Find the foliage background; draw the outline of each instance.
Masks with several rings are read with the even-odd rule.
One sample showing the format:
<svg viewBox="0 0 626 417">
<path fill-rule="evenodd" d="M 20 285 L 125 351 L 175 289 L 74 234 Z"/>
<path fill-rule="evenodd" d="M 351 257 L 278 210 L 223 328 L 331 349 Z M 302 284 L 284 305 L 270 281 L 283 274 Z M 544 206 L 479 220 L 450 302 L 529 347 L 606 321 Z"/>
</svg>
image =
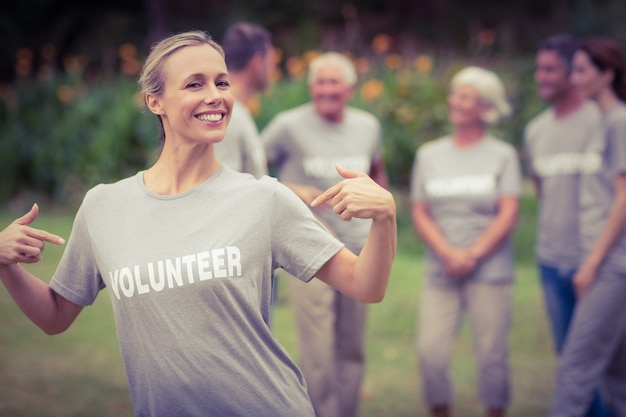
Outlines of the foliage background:
<svg viewBox="0 0 626 417">
<path fill-rule="evenodd" d="M 47 198 L 73 208 L 86 189 L 97 183 L 112 181 L 146 167 L 158 151 L 156 119 L 139 109 L 135 81 L 149 44 L 167 33 L 191 29 L 204 29 L 219 38 L 226 26 L 236 20 L 250 20 L 270 28 L 279 54 L 279 74 L 273 87 L 252 104 L 261 129 L 276 112 L 308 100 L 303 76 L 308 62 L 318 51 L 337 50 L 353 56 L 362 79 L 352 104 L 373 111 L 382 121 L 385 138 L 384 157 L 393 187 L 406 189 L 413 153 L 420 144 L 446 133 L 445 100 L 449 77 L 463 65 L 481 65 L 496 70 L 504 81 L 515 110 L 514 116 L 496 129 L 495 134 L 519 147 L 524 124 L 544 106 L 537 100 L 532 80 L 534 46 L 539 39 L 557 32 L 570 32 L 580 36 L 602 33 L 626 42 L 626 4 L 621 0 L 514 0 L 504 3 L 493 0 L 479 0 L 469 3 L 463 0 L 372 0 L 349 2 L 322 0 L 304 3 L 288 0 L 235 1 L 230 3 L 193 0 L 96 0 L 89 2 L 51 0 L 7 1 L 0 15 L 0 170 L 0 203 L 21 207 L 21 202 L 35 198 Z"/>
</svg>

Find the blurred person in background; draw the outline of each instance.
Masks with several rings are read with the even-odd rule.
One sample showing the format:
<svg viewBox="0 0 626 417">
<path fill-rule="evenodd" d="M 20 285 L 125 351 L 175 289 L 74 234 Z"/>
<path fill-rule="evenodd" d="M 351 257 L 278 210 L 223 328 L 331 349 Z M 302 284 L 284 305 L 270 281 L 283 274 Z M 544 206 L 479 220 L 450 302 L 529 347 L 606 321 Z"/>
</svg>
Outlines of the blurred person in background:
<svg viewBox="0 0 626 417">
<path fill-rule="evenodd" d="M 326 230 L 306 206 L 288 188 L 266 175 L 259 180 L 218 163 L 213 146 L 224 138 L 234 100 L 230 90 L 228 72 L 221 47 L 205 32 L 193 31 L 171 36 L 154 45 L 146 61 L 139 82 L 147 108 L 159 119 L 163 146 L 157 162 L 145 170 L 112 184 L 100 184 L 88 191 L 77 213 L 67 246 L 49 285 L 17 263 L 40 259 L 44 241 L 63 242 L 29 226 L 38 215 L 38 206 L 0 232 L 0 279 L 11 297 L 28 318 L 48 334 L 58 334 L 69 328 L 84 307 L 92 304 L 102 289 L 108 289 L 136 416 L 222 416 L 311 417 L 315 415 L 302 373 L 275 337 L 269 325 L 272 274 L 279 266 L 306 282 L 314 277 L 361 302 L 379 302 L 384 297 L 395 253 L 396 231 L 394 196 L 363 173 L 339 168 L 340 180 L 311 202 L 311 206 L 330 205 L 343 221 L 370 218 L 371 226 L 364 247 L 356 256 Z"/>
<path fill-rule="evenodd" d="M 264 28 L 256 24 L 245 22 L 238 22 L 228 27 L 223 36 L 221 42 L 224 51 L 231 84 L 231 90 L 235 100 L 233 110 L 224 140 L 215 145 L 215 150 L 218 160 L 236 170 L 249 173 L 257 177 L 267 174 L 267 164 L 264 148 L 255 122 L 247 106 L 248 102 L 257 94 L 265 91 L 270 82 L 275 70 L 275 56 L 271 39 L 271 34 Z"/>
<path fill-rule="evenodd" d="M 583 41 L 574 55 L 571 79 L 584 95 L 596 102 L 602 113 L 604 134 L 587 143 L 580 186 L 579 229 L 581 245 L 584 255 L 573 280 L 578 302 L 559 362 L 550 417 L 581 417 L 592 401 L 595 387 L 605 382 L 607 394 L 607 406 L 614 417 L 626 417 L 626 304 L 623 299 L 626 293 L 626 57 L 620 44 L 609 38 L 591 38 Z"/>
<path fill-rule="evenodd" d="M 539 207 L 535 253 L 538 265 L 546 308 L 549 316 L 556 353 L 560 355 L 577 302 L 573 279 L 582 259 L 582 251 L 579 243 L 579 200 L 580 176 L 585 167 L 584 163 L 588 144 L 602 137 L 599 110 L 593 102 L 587 100 L 570 80 L 571 63 L 578 44 L 575 38 L 564 33 L 547 38 L 539 43 L 536 59 L 535 80 L 540 98 L 550 105 L 527 124 L 524 134 L 524 143 L 529 172 L 534 181 Z M 598 389 L 587 416 L 603 417 L 606 412 Z"/>
<path fill-rule="evenodd" d="M 467 67 L 456 74 L 451 81 L 448 99 L 448 118 L 453 127 L 451 134 L 420 146 L 415 155 L 410 190 L 414 228 L 428 247 L 418 320 L 417 351 L 425 402 L 435 417 L 452 416 L 453 390 L 449 375 L 449 365 L 463 314 L 468 313 L 479 369 L 479 395 L 489 417 L 503 416 L 509 402 L 510 386 L 508 343 L 512 309 L 512 284 L 514 280 L 514 257 L 511 235 L 517 223 L 521 178 L 518 155 L 512 146 L 488 134 L 488 126 L 509 115 L 510 110 L 503 85 L 495 73 L 478 67 Z"/>
<path fill-rule="evenodd" d="M 387 178 L 382 161 L 382 137 L 380 122 L 370 113 L 348 106 L 357 81 L 356 71 L 351 59 L 341 54 L 330 52 L 319 55 L 310 63 L 308 80 L 311 102 L 279 113 L 261 133 L 270 166 L 276 168 L 278 179 L 289 187 L 307 204 L 341 179 L 337 173 L 336 165 L 368 173 L 380 186 L 387 187 Z M 366 306 L 345 296 L 322 281 L 313 280 L 305 285 L 292 279 L 289 282 L 290 303 L 294 311 L 298 334 L 299 364 L 304 374 L 317 417 L 353 417 L 358 415 L 358 405 L 365 364 L 364 337 L 366 318 Z M 357 219 L 346 222 L 329 206 L 318 206 L 312 211 L 339 240 L 356 253 L 360 253 L 372 221 Z"/>
</svg>

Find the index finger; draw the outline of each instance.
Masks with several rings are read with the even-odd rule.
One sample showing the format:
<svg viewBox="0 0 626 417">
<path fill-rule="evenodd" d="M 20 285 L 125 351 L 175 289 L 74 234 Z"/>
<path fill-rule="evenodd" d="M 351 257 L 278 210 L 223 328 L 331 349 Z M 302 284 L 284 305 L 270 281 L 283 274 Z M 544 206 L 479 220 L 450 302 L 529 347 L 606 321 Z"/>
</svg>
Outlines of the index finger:
<svg viewBox="0 0 626 417">
<path fill-rule="evenodd" d="M 58 245 L 62 245 L 65 244 L 65 240 L 61 237 L 57 235 L 41 230 L 37 229 L 32 229 L 34 233 L 32 233 L 32 236 L 43 241 L 51 243 Z"/>
<path fill-rule="evenodd" d="M 311 207 L 316 207 L 320 205 L 325 203 L 331 199 L 339 192 L 341 186 L 341 182 L 331 187 L 321 194 L 314 199 L 311 203 Z"/>
</svg>

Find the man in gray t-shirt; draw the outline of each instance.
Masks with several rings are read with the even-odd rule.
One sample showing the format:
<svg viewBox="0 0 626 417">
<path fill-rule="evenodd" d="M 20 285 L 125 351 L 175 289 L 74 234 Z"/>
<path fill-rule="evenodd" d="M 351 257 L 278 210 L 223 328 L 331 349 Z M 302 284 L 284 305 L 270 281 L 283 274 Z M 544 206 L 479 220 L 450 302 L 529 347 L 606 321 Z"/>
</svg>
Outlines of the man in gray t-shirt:
<svg viewBox="0 0 626 417">
<path fill-rule="evenodd" d="M 311 63 L 309 78 L 311 102 L 278 114 L 261 133 L 270 166 L 276 166 L 279 180 L 292 188 L 307 204 L 325 189 L 341 181 L 335 165 L 370 174 L 375 181 L 386 185 L 386 177 L 381 161 L 381 129 L 378 120 L 367 112 L 346 106 L 356 81 L 356 72 L 352 63 L 343 55 L 331 53 L 321 55 Z M 290 299 L 295 315 L 299 338 L 299 364 L 305 377 L 317 417 L 356 417 L 359 397 L 364 367 L 363 341 L 365 326 L 365 305 L 352 300 L 316 279 L 303 286 L 295 280 L 289 280 Z M 359 254 L 370 228 L 371 220 L 353 219 L 347 223 L 329 207 L 314 210 L 315 215 L 352 251 Z"/>
<path fill-rule="evenodd" d="M 540 44 L 536 57 L 535 79 L 540 97 L 551 105 L 529 122 L 524 132 L 524 145 L 529 170 L 536 186 L 539 203 L 537 238 L 535 248 L 546 306 L 551 323 L 556 351 L 561 352 L 570 324 L 576 303 L 576 296 L 573 284 L 573 278 L 583 255 L 579 242 L 579 206 L 580 176 L 593 166 L 594 156 L 587 152 L 588 143 L 602 136 L 601 115 L 595 104 L 585 100 L 569 79 L 572 58 L 578 43 L 568 35 L 559 35 L 545 40 Z M 595 415 L 602 406 L 598 395 L 589 411 L 589 415 Z"/>
<path fill-rule="evenodd" d="M 230 121 L 224 139 L 214 146 L 217 158 L 220 162 L 236 170 L 249 173 L 257 177 L 267 174 L 267 164 L 264 150 L 256 124 L 247 106 L 247 102 L 256 94 L 265 90 L 269 82 L 275 66 L 275 62 L 270 33 L 259 25 L 242 22 L 231 25 L 226 31 L 221 42 L 225 52 L 231 87 L 235 101 Z"/>
</svg>

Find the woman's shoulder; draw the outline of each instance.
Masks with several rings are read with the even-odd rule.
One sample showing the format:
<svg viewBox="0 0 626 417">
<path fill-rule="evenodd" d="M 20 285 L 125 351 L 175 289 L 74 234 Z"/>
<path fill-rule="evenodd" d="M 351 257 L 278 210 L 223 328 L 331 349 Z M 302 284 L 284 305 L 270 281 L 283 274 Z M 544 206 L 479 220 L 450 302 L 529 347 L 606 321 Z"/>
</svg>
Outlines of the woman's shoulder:
<svg viewBox="0 0 626 417">
<path fill-rule="evenodd" d="M 428 141 L 422 144 L 418 147 L 417 152 L 421 155 L 429 155 L 440 152 L 444 152 L 452 146 L 452 141 L 450 136 L 445 136 L 432 140 Z"/>
<path fill-rule="evenodd" d="M 137 182 L 141 172 L 134 175 L 111 183 L 101 183 L 94 186 L 86 192 L 84 200 L 88 201 L 95 200 L 100 200 L 113 197 L 118 197 L 123 193 L 133 188 L 137 188 Z"/>
<path fill-rule="evenodd" d="M 511 155 L 516 155 L 517 151 L 515 147 L 510 143 L 504 140 L 497 138 L 494 136 L 487 136 L 485 143 L 488 146 L 495 152 Z"/>
</svg>

